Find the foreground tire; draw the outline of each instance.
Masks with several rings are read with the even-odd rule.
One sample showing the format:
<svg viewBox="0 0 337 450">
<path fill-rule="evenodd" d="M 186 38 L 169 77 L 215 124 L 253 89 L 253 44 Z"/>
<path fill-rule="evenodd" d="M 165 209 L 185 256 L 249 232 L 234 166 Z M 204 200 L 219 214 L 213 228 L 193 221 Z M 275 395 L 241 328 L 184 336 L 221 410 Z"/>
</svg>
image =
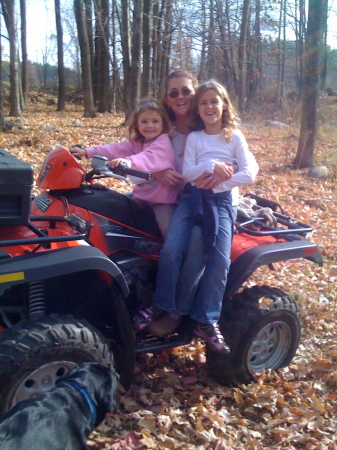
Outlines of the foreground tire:
<svg viewBox="0 0 337 450">
<path fill-rule="evenodd" d="M 294 301 L 286 294 L 279 289 L 266 286 L 254 286 L 236 294 L 223 310 L 219 321 L 220 327 L 226 341 L 230 345 L 231 351 L 230 355 L 222 355 L 206 346 L 206 352 L 208 365 L 210 374 L 221 384 L 234 385 L 238 383 L 246 383 L 252 380 L 252 375 L 268 369 L 277 369 L 288 365 L 291 361 L 299 344 L 301 332 L 301 319 L 299 311 Z"/>
<path fill-rule="evenodd" d="M 100 332 L 83 319 L 78 320 L 71 316 L 63 316 L 53 315 L 40 318 L 34 321 L 28 320 L 20 322 L 9 329 L 0 334 L 0 415 L 20 401 L 30 398 L 48 391 L 54 387 L 57 379 L 70 370 L 77 364 L 84 362 L 97 362 L 114 370 L 114 359 L 104 338 Z"/>
</svg>

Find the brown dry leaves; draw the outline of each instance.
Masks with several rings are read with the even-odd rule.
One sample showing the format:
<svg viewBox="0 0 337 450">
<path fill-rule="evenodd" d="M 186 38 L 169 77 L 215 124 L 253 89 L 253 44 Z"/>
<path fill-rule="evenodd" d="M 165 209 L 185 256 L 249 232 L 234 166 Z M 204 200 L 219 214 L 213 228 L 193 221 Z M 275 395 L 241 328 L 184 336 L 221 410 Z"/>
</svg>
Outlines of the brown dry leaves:
<svg viewBox="0 0 337 450">
<path fill-rule="evenodd" d="M 312 239 L 320 246 L 325 260 L 324 268 L 320 268 L 309 262 L 301 260 L 275 264 L 275 271 L 261 267 L 246 284 L 266 284 L 279 287 L 297 299 L 303 318 L 303 332 L 301 344 L 291 365 L 278 373 L 270 372 L 256 376 L 256 382 L 247 386 L 225 387 L 219 385 L 209 378 L 203 348 L 198 340 L 192 345 L 155 355 L 145 354 L 138 359 L 134 382 L 130 390 L 122 396 L 118 413 L 108 417 L 98 430 L 92 434 L 88 445 L 90 449 L 212 449 L 220 450 L 238 449 L 337 449 L 337 380 L 337 234 L 336 219 L 337 199 L 335 182 L 327 180 L 312 180 L 307 177 L 307 171 L 294 171 L 289 167 L 296 150 L 296 130 L 272 130 L 261 127 L 254 128 L 242 127 L 260 166 L 257 182 L 246 190 L 282 203 L 287 214 L 314 227 Z M 124 117 L 108 114 L 100 115 L 95 119 L 82 119 L 82 108 L 73 107 L 66 113 L 55 113 L 54 108 L 41 104 L 32 105 L 10 132 L 0 135 L 0 147 L 33 164 L 37 174 L 46 154 L 57 145 L 71 146 L 77 143 L 87 146 L 121 140 L 125 137 L 125 127 L 121 126 Z M 324 144 L 319 145 L 319 155 L 331 144 L 326 136 Z M 130 189 L 119 182 L 113 182 L 115 188 L 125 191 Z"/>
</svg>

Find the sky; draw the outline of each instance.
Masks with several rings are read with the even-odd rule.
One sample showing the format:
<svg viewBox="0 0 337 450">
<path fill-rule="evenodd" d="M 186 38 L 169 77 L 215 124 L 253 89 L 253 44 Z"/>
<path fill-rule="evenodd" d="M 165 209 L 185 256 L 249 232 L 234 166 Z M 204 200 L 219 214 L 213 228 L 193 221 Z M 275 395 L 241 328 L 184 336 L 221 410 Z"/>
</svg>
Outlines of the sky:
<svg viewBox="0 0 337 450">
<path fill-rule="evenodd" d="M 56 35 L 55 15 L 54 8 L 54 0 L 26 0 L 27 6 L 27 38 L 28 58 L 33 61 L 38 62 L 42 62 L 43 58 L 43 55 L 51 45 L 50 35 Z M 56 42 L 54 42 L 54 48 L 53 55 L 55 63 L 56 61 Z M 66 2 L 61 0 L 61 5 Z M 68 1 L 67 3 L 73 3 Z"/>
<path fill-rule="evenodd" d="M 54 0 L 26 0 L 27 16 L 27 38 L 28 56 L 29 60 L 43 63 L 43 55 L 51 46 L 50 35 L 56 35 L 54 5 Z M 330 22 L 328 40 L 328 44 L 333 48 L 337 49 L 336 15 L 330 17 Z M 54 42 L 54 50 L 50 52 L 50 58 L 49 63 L 56 63 L 56 42 Z M 66 5 L 71 8 L 74 0 L 61 0 L 61 6 Z M 8 46 L 6 49 L 5 40 L 3 39 L 1 44 L 5 45 L 4 52 L 5 57 L 8 52 Z M 2 34 L 6 33 L 4 23 L 2 20 Z M 66 32 L 64 29 L 64 38 L 66 41 Z M 332 1 L 336 4 L 336 0 Z"/>
</svg>

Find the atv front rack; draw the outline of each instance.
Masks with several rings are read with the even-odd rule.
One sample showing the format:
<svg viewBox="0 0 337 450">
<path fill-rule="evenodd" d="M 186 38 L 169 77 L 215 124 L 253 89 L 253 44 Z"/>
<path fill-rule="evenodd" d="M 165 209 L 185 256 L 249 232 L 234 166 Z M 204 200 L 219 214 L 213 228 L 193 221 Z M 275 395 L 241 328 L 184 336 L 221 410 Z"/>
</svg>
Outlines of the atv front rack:
<svg viewBox="0 0 337 450">
<path fill-rule="evenodd" d="M 90 230 L 93 225 L 91 222 L 85 222 L 76 216 L 63 217 L 55 216 L 31 216 L 25 226 L 38 237 L 12 239 L 0 241 L 0 247 L 6 247 L 18 245 L 45 244 L 44 245 L 61 242 L 75 241 L 89 238 Z M 71 234 L 56 236 L 48 236 L 48 230 L 39 228 L 31 222 L 43 222 L 48 223 L 50 229 L 55 229 L 57 223 L 63 223 L 70 226 L 77 233 Z"/>
</svg>

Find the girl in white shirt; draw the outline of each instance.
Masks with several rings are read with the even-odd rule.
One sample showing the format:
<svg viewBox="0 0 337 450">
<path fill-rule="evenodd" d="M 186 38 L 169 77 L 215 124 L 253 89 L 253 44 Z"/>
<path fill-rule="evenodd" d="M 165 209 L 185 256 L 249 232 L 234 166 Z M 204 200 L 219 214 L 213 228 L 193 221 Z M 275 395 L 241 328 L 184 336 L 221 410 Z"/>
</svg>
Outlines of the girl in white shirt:
<svg viewBox="0 0 337 450">
<path fill-rule="evenodd" d="M 171 332 L 181 323 L 183 315 L 188 313 L 196 321 L 195 334 L 205 340 L 215 349 L 227 354 L 231 351 L 222 336 L 217 324 L 220 315 L 230 262 L 230 252 L 236 215 L 236 206 L 238 202 L 238 186 L 253 182 L 258 171 L 258 167 L 254 157 L 249 150 L 244 136 L 238 129 L 238 120 L 226 89 L 214 80 L 200 85 L 196 90 L 192 106 L 192 118 L 193 132 L 188 135 L 184 154 L 183 173 L 188 183 L 184 189 L 183 195 L 173 216 L 165 245 L 161 253 L 157 279 L 157 289 L 154 296 L 155 320 L 149 324 L 148 328 L 154 335 L 163 336 L 165 329 Z M 177 282 L 181 265 L 189 240 L 191 229 L 196 222 L 202 226 L 206 257 L 205 270 L 191 311 L 183 311 L 175 299 Z M 224 182 L 223 171 L 233 163 L 240 169 Z"/>
</svg>

